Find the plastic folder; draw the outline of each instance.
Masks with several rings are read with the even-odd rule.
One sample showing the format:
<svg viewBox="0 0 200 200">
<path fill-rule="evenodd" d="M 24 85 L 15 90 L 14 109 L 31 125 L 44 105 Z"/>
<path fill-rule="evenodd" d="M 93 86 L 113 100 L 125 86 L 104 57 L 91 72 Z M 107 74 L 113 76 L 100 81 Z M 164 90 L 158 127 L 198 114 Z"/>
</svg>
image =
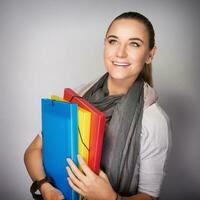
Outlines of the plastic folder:
<svg viewBox="0 0 200 200">
<path fill-rule="evenodd" d="M 74 103 L 76 103 L 83 108 L 87 110 L 91 113 L 91 120 L 90 133 L 89 152 L 89 157 L 88 164 L 91 169 L 97 174 L 99 173 L 100 164 L 102 148 L 103 138 L 104 134 L 105 120 L 106 119 L 105 114 L 101 112 L 87 101 L 80 97 L 79 95 L 69 88 L 65 88 L 64 93 L 64 99 L 70 101 Z"/>
<path fill-rule="evenodd" d="M 58 188 L 64 195 L 67 200 L 79 200 L 79 195 L 73 191 L 69 185 L 68 185 L 66 168 L 67 164 L 66 158 L 71 158 L 78 165 L 77 159 L 78 147 L 77 149 L 78 133 L 77 105 L 67 102 L 55 101 L 48 99 L 42 99 L 42 141 L 43 145 L 42 149 L 43 159 L 43 163 L 46 175 L 52 178 L 54 182 L 56 188 Z"/>
<path fill-rule="evenodd" d="M 87 163 L 88 163 L 89 151 L 89 145 L 90 129 L 91 113 L 84 109 L 79 106 L 78 109 L 78 132 L 79 130 L 78 139 L 78 153 L 83 157 L 86 162 Z M 52 94 L 51 99 L 57 101 L 62 101 L 66 102 L 67 101 L 57 95 L 53 95 Z"/>
<path fill-rule="evenodd" d="M 89 137 L 90 137 L 91 113 L 84 109 L 80 107 L 78 107 L 78 126 L 79 130 L 78 139 L 78 150 L 79 154 L 83 156 L 83 157 L 87 164 L 88 163 L 89 153 Z"/>
<path fill-rule="evenodd" d="M 56 95 L 51 95 L 51 99 L 57 101 L 61 101 L 65 102 L 67 101 L 62 98 Z"/>
</svg>

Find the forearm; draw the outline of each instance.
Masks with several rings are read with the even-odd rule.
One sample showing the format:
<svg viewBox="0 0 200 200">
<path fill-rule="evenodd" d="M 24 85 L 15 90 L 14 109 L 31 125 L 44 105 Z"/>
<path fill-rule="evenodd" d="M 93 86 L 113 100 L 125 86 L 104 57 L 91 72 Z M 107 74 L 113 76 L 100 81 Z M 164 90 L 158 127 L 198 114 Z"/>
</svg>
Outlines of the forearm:
<svg viewBox="0 0 200 200">
<path fill-rule="evenodd" d="M 46 176 L 43 168 L 42 155 L 42 143 L 40 138 L 38 136 L 31 144 L 25 152 L 24 157 L 24 159 L 25 165 L 30 176 L 33 181 L 42 179 Z M 39 189 L 44 199 L 49 199 L 49 198 L 51 195 L 55 197 L 57 199 L 64 199 L 64 198 L 61 192 L 52 186 L 50 183 L 46 182 L 44 183 L 43 183 Z"/>
<path fill-rule="evenodd" d="M 31 149 L 27 149 L 25 153 L 24 158 L 25 165 L 30 176 L 33 181 L 35 180 L 39 180 L 45 177 L 45 173 L 43 168 L 42 157 L 42 153 L 41 149 L 33 148 L 29 148 Z"/>
</svg>

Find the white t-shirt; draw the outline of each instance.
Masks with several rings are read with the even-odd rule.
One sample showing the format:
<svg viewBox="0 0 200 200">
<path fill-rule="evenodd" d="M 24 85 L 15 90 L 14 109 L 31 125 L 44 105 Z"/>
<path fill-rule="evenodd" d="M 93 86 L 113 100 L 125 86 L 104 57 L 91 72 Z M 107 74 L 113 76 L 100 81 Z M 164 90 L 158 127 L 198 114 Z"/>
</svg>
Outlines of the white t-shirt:
<svg viewBox="0 0 200 200">
<path fill-rule="evenodd" d="M 160 191 L 162 185 L 163 179 L 166 173 L 166 169 L 167 157 L 168 157 L 171 145 L 171 129 L 168 117 L 161 107 L 160 107 L 158 103 L 154 103 L 146 109 L 144 110 L 142 122 L 141 144 L 140 149 L 140 159 L 139 178 L 139 182 L 138 191 L 144 193 L 148 194 L 155 197 L 159 197 Z"/>
</svg>

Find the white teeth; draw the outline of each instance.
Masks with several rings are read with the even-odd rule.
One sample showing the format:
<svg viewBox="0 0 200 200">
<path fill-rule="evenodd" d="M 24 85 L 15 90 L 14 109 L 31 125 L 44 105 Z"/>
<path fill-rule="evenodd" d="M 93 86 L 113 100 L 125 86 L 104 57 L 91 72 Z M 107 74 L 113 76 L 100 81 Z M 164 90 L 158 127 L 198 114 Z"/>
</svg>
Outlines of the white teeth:
<svg viewBox="0 0 200 200">
<path fill-rule="evenodd" d="M 131 64 L 125 63 L 123 63 L 113 62 L 114 65 L 123 66 L 129 66 Z"/>
</svg>

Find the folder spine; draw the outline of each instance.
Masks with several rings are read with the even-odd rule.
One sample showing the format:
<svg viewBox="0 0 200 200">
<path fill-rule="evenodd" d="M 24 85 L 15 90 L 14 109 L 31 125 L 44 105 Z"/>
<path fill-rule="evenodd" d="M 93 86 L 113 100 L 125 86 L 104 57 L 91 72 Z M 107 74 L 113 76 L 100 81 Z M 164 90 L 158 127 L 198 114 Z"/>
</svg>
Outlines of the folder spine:
<svg viewBox="0 0 200 200">
<path fill-rule="evenodd" d="M 71 118 L 73 116 L 77 116 L 72 118 L 74 119 L 72 120 L 70 120 L 71 126 L 70 125 L 71 129 L 71 132 L 70 130 L 71 136 L 71 146 L 72 144 L 71 153 L 72 158 L 71 156 L 71 158 L 76 165 L 78 165 L 77 155 L 78 153 L 77 146 L 78 148 L 78 125 L 77 127 L 78 121 L 78 108 L 76 104 L 70 104 L 70 114 Z M 74 137 L 74 132 L 76 133 L 76 137 Z"/>
<path fill-rule="evenodd" d="M 104 130 L 106 118 L 105 114 L 100 111 L 91 104 L 86 100 L 80 96 L 75 92 L 69 88 L 65 88 L 64 91 L 64 99 L 69 101 L 70 100 L 72 101 L 70 102 L 76 103 L 83 108 L 91 112 L 91 124 L 90 137 L 89 146 L 90 150 L 89 154 L 88 163 L 89 167 L 97 174 L 99 173 L 100 164 L 102 147 L 104 132 Z"/>
</svg>

